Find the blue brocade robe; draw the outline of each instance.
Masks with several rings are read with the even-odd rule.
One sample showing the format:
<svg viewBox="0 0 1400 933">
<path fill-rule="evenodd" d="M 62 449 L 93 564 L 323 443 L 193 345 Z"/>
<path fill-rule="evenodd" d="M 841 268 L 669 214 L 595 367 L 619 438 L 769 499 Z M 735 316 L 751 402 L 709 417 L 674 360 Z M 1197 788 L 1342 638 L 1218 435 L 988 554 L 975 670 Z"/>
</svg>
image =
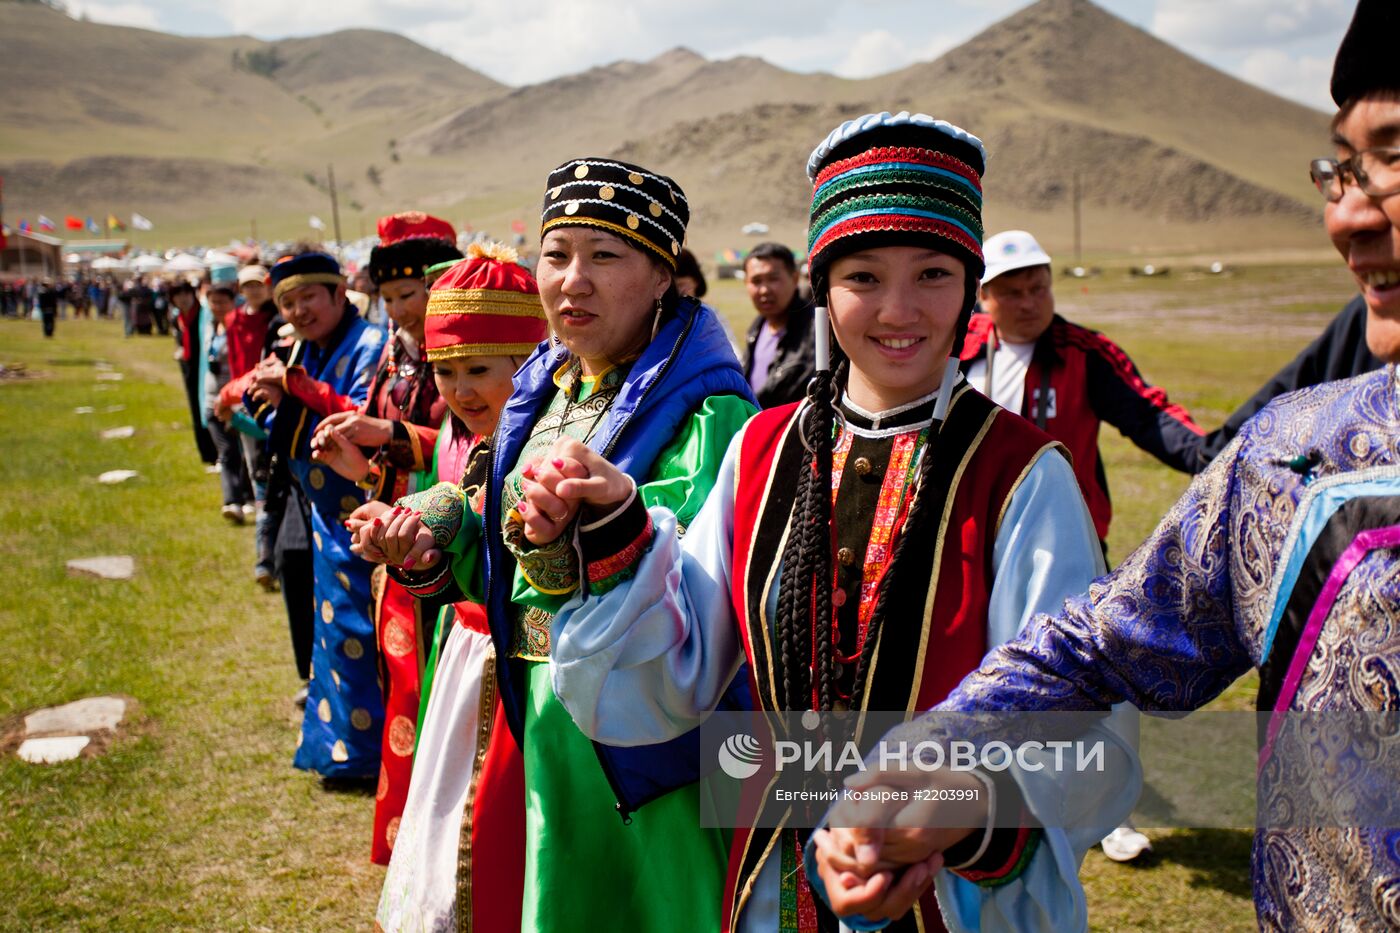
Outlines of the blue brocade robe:
<svg viewBox="0 0 1400 933">
<path fill-rule="evenodd" d="M 370 565 L 352 553 L 344 519 L 367 498 L 365 491 L 328 468 L 310 461 L 310 441 L 320 417 L 289 397 L 278 410 L 278 421 L 291 414 L 291 422 L 277 426 L 290 452 L 289 467 L 310 502 L 315 610 L 311 680 L 294 766 L 335 778 L 372 778 L 378 775 L 384 715 L 371 610 Z M 384 334 L 347 310 L 345 321 L 328 349 L 304 342 L 294 349 L 291 364 L 304 366 L 309 376 L 362 406 L 383 346 Z M 399 741 L 412 748 L 413 723 Z"/>
<path fill-rule="evenodd" d="M 1383 370 L 1285 395 L 1259 413 L 1205 473 L 1201 474 L 1148 539 L 1117 570 L 1068 603 L 1058 615 L 1034 618 L 1019 638 L 993 651 L 944 703 L 942 709 L 1091 710 L 1128 700 L 1145 711 L 1181 711 L 1202 707 L 1252 666 L 1261 669 L 1261 709 L 1291 711 L 1400 711 L 1400 572 L 1394 538 L 1375 531 L 1400 525 L 1400 409 L 1394 365 Z M 1400 828 L 1259 830 L 1253 846 L 1252 871 L 1259 925 L 1264 930 L 1380 929 L 1400 927 Z"/>
</svg>

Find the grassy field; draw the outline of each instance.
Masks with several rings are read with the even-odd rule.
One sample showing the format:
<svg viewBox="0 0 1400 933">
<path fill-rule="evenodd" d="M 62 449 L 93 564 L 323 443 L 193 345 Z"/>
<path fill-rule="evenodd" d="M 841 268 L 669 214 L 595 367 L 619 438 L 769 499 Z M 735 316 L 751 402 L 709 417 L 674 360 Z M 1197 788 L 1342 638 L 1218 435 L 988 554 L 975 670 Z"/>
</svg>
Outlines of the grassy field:
<svg viewBox="0 0 1400 933">
<path fill-rule="evenodd" d="M 0 718 L 94 694 L 119 693 L 139 702 L 135 728 L 103 757 L 45 768 L 0 756 L 0 861 L 5 865 L 0 930 L 335 930 L 368 928 L 383 871 L 367 863 L 372 803 L 369 795 L 327 792 L 316 778 L 290 769 L 299 715 L 290 702 L 297 683 L 280 598 L 260 593 L 251 582 L 252 529 L 230 529 L 218 518 L 218 482 L 197 461 L 168 339 L 123 337 L 115 323 L 60 321 L 56 340 L 43 341 L 36 322 L 0 321 L 0 364 L 25 363 L 33 378 L 0 382 L 0 484 L 10 493 L 0 501 L 0 552 L 13 584 L 0 594 Z M 1119 271 L 1082 283 L 1059 283 L 1061 311 L 1118 338 L 1151 379 L 1212 427 L 1323 326 L 1350 294 L 1344 271 L 1329 267 L 1249 267 L 1233 277 L 1134 281 Z M 1154 834 L 1156 852 L 1140 864 L 1121 867 L 1092 852 L 1084 870 L 1096 930 L 1252 930 L 1247 832 L 1201 830 Z M 1110 552 L 1121 560 L 1188 483 L 1106 431 L 1103 443 L 1117 507 Z M 103 582 L 66 575 L 64 560 L 102 554 L 131 554 L 139 568 L 132 582 Z M 737 283 L 718 283 L 711 297 L 739 331 L 747 322 L 746 299 Z M 97 474 L 122 467 L 141 471 L 140 478 L 119 486 L 98 486 Z M 1247 679 L 1222 699 L 1225 706 L 1246 707 L 1253 695 Z M 99 430 L 129 423 L 137 428 L 131 440 L 100 441 Z M 96 381 L 95 361 L 108 361 L 126 377 L 120 383 Z"/>
</svg>

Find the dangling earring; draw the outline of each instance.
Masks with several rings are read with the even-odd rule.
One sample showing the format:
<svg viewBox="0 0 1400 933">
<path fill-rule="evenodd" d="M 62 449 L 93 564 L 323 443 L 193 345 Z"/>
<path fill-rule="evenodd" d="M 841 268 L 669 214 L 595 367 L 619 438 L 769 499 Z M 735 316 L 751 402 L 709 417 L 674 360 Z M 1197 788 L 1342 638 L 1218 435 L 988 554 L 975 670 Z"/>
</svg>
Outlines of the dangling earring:
<svg viewBox="0 0 1400 933">
<path fill-rule="evenodd" d="M 653 325 L 650 339 L 655 340 L 658 333 L 664 309 L 662 299 L 658 297 L 655 303 L 655 309 Z"/>
</svg>

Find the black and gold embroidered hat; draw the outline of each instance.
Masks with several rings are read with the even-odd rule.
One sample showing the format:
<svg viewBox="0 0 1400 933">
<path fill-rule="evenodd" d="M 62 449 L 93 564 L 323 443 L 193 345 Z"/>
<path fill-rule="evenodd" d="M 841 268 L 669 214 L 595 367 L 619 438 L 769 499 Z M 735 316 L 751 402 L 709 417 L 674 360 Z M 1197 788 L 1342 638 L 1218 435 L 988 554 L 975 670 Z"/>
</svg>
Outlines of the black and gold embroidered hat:
<svg viewBox="0 0 1400 933">
<path fill-rule="evenodd" d="M 674 271 L 684 241 L 689 217 L 689 206 L 684 192 L 674 180 L 636 165 L 605 158 L 578 158 L 566 162 L 550 173 L 542 211 L 541 237 L 558 226 L 588 226 L 603 229 L 625 238 L 656 254 Z"/>
</svg>

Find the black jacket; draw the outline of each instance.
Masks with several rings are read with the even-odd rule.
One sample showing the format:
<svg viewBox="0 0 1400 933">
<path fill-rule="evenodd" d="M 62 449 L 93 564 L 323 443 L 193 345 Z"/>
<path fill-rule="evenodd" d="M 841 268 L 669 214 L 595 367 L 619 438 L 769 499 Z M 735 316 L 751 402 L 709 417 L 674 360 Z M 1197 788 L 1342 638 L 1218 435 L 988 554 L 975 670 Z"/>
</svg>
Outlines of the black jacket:
<svg viewBox="0 0 1400 933">
<path fill-rule="evenodd" d="M 1274 398 L 1285 393 L 1326 382 L 1353 377 L 1381 368 L 1385 362 L 1372 355 L 1366 343 L 1367 308 L 1362 297 L 1358 295 L 1336 316 L 1319 337 L 1309 345 L 1233 413 L 1222 427 L 1206 435 L 1201 444 L 1196 472 L 1202 472 L 1234 437 L 1245 423 Z"/>
<path fill-rule="evenodd" d="M 756 394 L 758 404 L 765 409 L 801 400 L 805 397 L 808 385 L 815 372 L 815 346 L 813 328 L 813 306 L 796 293 L 789 307 L 786 329 L 762 387 Z M 754 349 L 764 321 L 763 316 L 757 316 L 747 331 L 743 367 L 745 377 L 749 378 L 752 370 Z"/>
</svg>

